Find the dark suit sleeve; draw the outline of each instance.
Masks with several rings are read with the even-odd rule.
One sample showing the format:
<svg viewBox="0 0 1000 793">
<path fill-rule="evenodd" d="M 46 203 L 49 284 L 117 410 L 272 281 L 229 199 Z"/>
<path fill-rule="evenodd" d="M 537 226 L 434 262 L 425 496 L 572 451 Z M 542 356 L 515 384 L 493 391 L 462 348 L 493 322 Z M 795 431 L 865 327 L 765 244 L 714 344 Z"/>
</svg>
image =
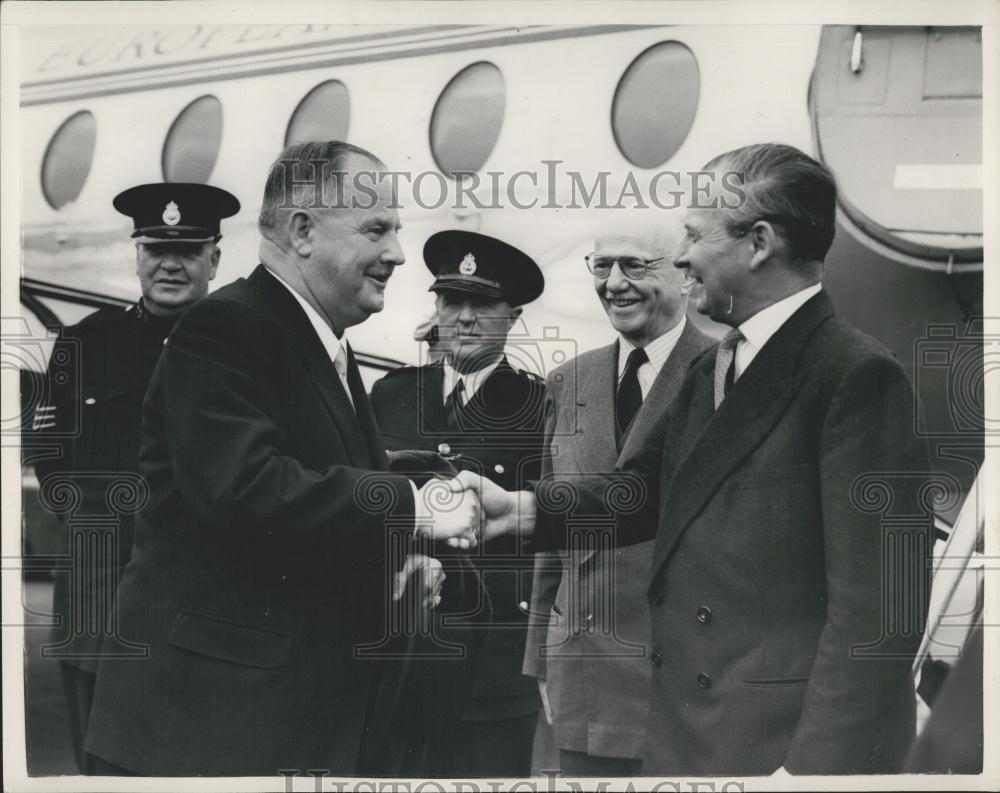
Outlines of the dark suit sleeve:
<svg viewBox="0 0 1000 793">
<path fill-rule="evenodd" d="M 594 520 L 606 519 L 611 527 L 608 536 L 598 542 L 609 542 L 616 547 L 628 546 L 653 539 L 656 532 L 658 516 L 664 417 L 634 457 L 622 461 L 621 467 L 611 472 L 587 472 L 570 478 L 544 477 L 535 485 L 536 513 L 535 527 L 528 546 L 531 552 L 569 548 L 576 541 L 588 544 L 593 542 Z"/>
<path fill-rule="evenodd" d="M 234 528 L 238 533 L 281 534 L 308 552 L 335 541 L 338 550 L 378 559 L 384 552 L 387 525 L 400 532 L 412 532 L 414 508 L 411 486 L 406 477 L 335 464 L 316 471 L 284 453 L 283 414 L 295 406 L 279 403 L 280 357 L 299 354 L 287 348 L 282 327 L 266 322 L 247 305 L 215 302 L 210 310 L 196 304 L 178 324 L 161 359 L 156 404 L 146 406 L 161 412 L 172 468 L 184 498 L 208 525 Z"/>
<path fill-rule="evenodd" d="M 549 552 L 535 554 L 529 614 L 529 626 L 527 631 L 522 673 L 541 679 L 546 679 L 546 662 L 540 651 L 547 641 L 549 614 L 561 582 L 561 563 L 557 554 Z M 547 384 L 545 404 L 543 454 L 541 465 L 541 479 L 551 476 L 553 469 L 551 458 L 551 444 L 558 416 L 559 389 L 555 382 L 550 378 Z"/>
<path fill-rule="evenodd" d="M 910 669 L 926 616 L 932 524 L 920 502 L 920 489 L 929 467 L 926 446 L 915 434 L 913 391 L 900 366 L 888 356 L 870 357 L 847 374 L 831 401 L 819 441 L 822 523 L 827 592 L 826 619 L 804 696 L 801 717 L 783 765 L 792 773 L 842 773 L 845 768 L 860 772 L 884 766 L 886 756 L 898 755 L 911 732 L 915 706 Z"/>
</svg>

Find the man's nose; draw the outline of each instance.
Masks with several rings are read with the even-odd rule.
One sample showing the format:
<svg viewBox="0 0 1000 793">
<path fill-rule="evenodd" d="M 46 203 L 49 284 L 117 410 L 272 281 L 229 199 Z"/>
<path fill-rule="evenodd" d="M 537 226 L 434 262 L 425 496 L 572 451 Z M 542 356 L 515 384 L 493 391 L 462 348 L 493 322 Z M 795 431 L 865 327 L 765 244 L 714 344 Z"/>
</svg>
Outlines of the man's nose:
<svg viewBox="0 0 1000 793">
<path fill-rule="evenodd" d="M 175 255 L 168 253 L 162 256 L 159 263 L 162 268 L 170 270 L 176 270 L 182 268 L 182 263 Z"/>
<path fill-rule="evenodd" d="M 381 258 L 383 262 L 398 266 L 404 264 L 405 260 L 405 255 L 399 241 L 398 235 L 394 233 L 389 236 L 386 247 Z"/>
<path fill-rule="evenodd" d="M 613 262 L 611 270 L 606 281 L 606 288 L 615 292 L 622 291 L 628 288 L 630 282 L 625 276 L 621 269 L 619 262 L 617 260 Z"/>
<path fill-rule="evenodd" d="M 458 321 L 464 325 L 472 326 L 477 321 L 478 316 L 474 306 L 471 302 L 464 302 L 461 307 L 458 316 Z"/>
<path fill-rule="evenodd" d="M 687 257 L 688 247 L 685 242 L 681 242 L 675 251 L 672 260 L 673 267 L 682 268 L 687 267 Z"/>
</svg>

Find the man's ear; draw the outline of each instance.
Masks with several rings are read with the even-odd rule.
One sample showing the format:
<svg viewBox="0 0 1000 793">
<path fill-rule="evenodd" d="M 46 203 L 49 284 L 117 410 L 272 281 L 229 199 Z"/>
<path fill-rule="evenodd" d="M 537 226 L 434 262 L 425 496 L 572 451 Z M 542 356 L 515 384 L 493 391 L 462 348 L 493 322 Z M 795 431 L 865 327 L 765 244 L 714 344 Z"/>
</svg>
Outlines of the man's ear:
<svg viewBox="0 0 1000 793">
<path fill-rule="evenodd" d="M 523 307 L 518 306 L 510 308 L 508 323 L 508 332 L 512 329 L 514 325 L 517 320 L 521 315 L 523 311 Z"/>
<path fill-rule="evenodd" d="M 216 246 L 213 249 L 211 256 L 211 263 L 209 271 L 208 280 L 210 281 L 214 279 L 216 275 L 219 262 L 221 258 L 221 249 Z"/>
<path fill-rule="evenodd" d="M 755 271 L 773 256 L 781 242 L 778 232 L 768 220 L 758 220 L 753 225 L 748 236 L 753 248 L 753 254 L 750 263 L 750 271 Z"/>
<path fill-rule="evenodd" d="M 303 210 L 297 210 L 290 213 L 287 222 L 289 242 L 291 247 L 300 257 L 305 258 L 311 255 L 315 221 L 311 214 Z"/>
</svg>

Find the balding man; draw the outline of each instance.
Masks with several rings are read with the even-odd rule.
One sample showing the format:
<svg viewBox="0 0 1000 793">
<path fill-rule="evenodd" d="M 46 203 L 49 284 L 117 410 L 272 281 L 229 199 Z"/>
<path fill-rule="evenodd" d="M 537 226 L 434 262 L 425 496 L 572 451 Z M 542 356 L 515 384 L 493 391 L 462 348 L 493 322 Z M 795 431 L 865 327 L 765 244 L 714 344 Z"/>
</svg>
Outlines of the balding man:
<svg viewBox="0 0 1000 793">
<path fill-rule="evenodd" d="M 572 481 L 580 473 L 608 470 L 652 441 L 652 430 L 677 392 L 688 364 L 712 342 L 686 319 L 682 274 L 672 266 L 672 255 L 682 233 L 680 218 L 645 212 L 639 219 L 621 221 L 598 236 L 586 261 L 598 297 L 618 338 L 613 343 L 583 354 L 552 372 L 547 381 L 547 475 Z M 648 709 L 650 624 L 645 592 L 652 541 L 615 550 L 581 546 L 562 554 L 540 554 L 536 560 L 531 609 L 537 624 L 530 629 L 523 672 L 536 677 L 554 730 L 562 772 L 572 776 L 622 777 L 640 775 Z"/>
<path fill-rule="evenodd" d="M 339 141 L 291 145 L 282 152 L 268 174 L 260 217 L 260 267 L 192 307 L 177 324 L 152 380 L 145 403 L 140 468 L 150 485 L 150 500 L 137 519 L 134 551 L 118 591 L 120 637 L 148 650 L 145 659 L 101 660 L 87 743 L 98 772 L 168 776 L 220 775 L 267 776 L 319 768 L 338 776 L 378 774 L 386 757 L 372 736 L 381 735 L 389 714 L 377 707 L 381 671 L 363 651 L 387 638 L 391 581 L 415 533 L 430 537 L 449 523 L 469 527 L 476 518 L 471 496 L 452 509 L 417 490 L 409 478 L 389 472 L 386 455 L 345 330 L 383 309 L 386 282 L 405 259 L 397 235 L 400 223 L 383 162 L 363 149 Z"/>
</svg>

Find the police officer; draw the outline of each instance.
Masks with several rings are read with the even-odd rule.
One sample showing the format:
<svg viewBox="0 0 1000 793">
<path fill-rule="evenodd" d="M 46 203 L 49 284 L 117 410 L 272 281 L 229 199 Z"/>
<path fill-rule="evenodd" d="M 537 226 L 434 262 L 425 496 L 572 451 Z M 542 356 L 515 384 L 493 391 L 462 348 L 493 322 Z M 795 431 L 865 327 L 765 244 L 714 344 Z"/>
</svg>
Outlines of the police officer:
<svg viewBox="0 0 1000 793">
<path fill-rule="evenodd" d="M 436 451 L 452 460 L 456 467 L 480 472 L 508 490 L 538 477 L 543 440 L 544 384 L 540 378 L 512 366 L 505 353 L 508 334 L 522 313 L 522 306 L 541 295 L 545 281 L 536 263 L 522 251 L 498 239 L 469 231 L 449 230 L 431 235 L 424 247 L 425 264 L 436 277 L 430 290 L 436 293 L 437 333 L 446 358 L 430 365 L 396 369 L 373 386 L 372 403 L 383 437 L 392 450 L 413 449 Z M 472 556 L 492 604 L 492 626 L 480 625 L 488 635 L 475 660 L 471 700 L 460 709 L 462 717 L 442 731 L 444 738 L 428 748 L 426 775 L 442 777 L 457 776 L 518 777 L 530 774 L 532 743 L 540 701 L 532 679 L 521 675 L 531 578 L 532 558 L 519 555 L 517 543 L 505 538 L 478 547 Z M 482 604 L 485 623 L 490 605 Z"/>
<path fill-rule="evenodd" d="M 142 402 L 156 363 L 176 320 L 187 307 L 206 294 L 219 264 L 220 219 L 236 214 L 241 205 L 231 193 L 205 184 L 158 183 L 135 186 L 114 197 L 113 206 L 133 219 L 141 300 L 127 309 L 103 308 L 63 331 L 53 350 L 47 375 L 49 401 L 37 409 L 34 426 L 39 438 L 52 438 L 54 455 L 36 463 L 43 503 L 59 513 L 67 527 L 69 569 L 56 571 L 54 609 L 64 630 L 49 654 L 59 658 L 77 762 L 82 773 L 92 773 L 90 758 L 84 751 L 84 740 L 95 685 L 97 661 L 101 653 L 141 657 L 143 650 L 117 638 L 111 600 L 130 555 L 135 512 L 141 507 L 149 487 L 138 475 Z M 68 501 L 59 494 L 67 492 L 78 494 Z"/>
</svg>

